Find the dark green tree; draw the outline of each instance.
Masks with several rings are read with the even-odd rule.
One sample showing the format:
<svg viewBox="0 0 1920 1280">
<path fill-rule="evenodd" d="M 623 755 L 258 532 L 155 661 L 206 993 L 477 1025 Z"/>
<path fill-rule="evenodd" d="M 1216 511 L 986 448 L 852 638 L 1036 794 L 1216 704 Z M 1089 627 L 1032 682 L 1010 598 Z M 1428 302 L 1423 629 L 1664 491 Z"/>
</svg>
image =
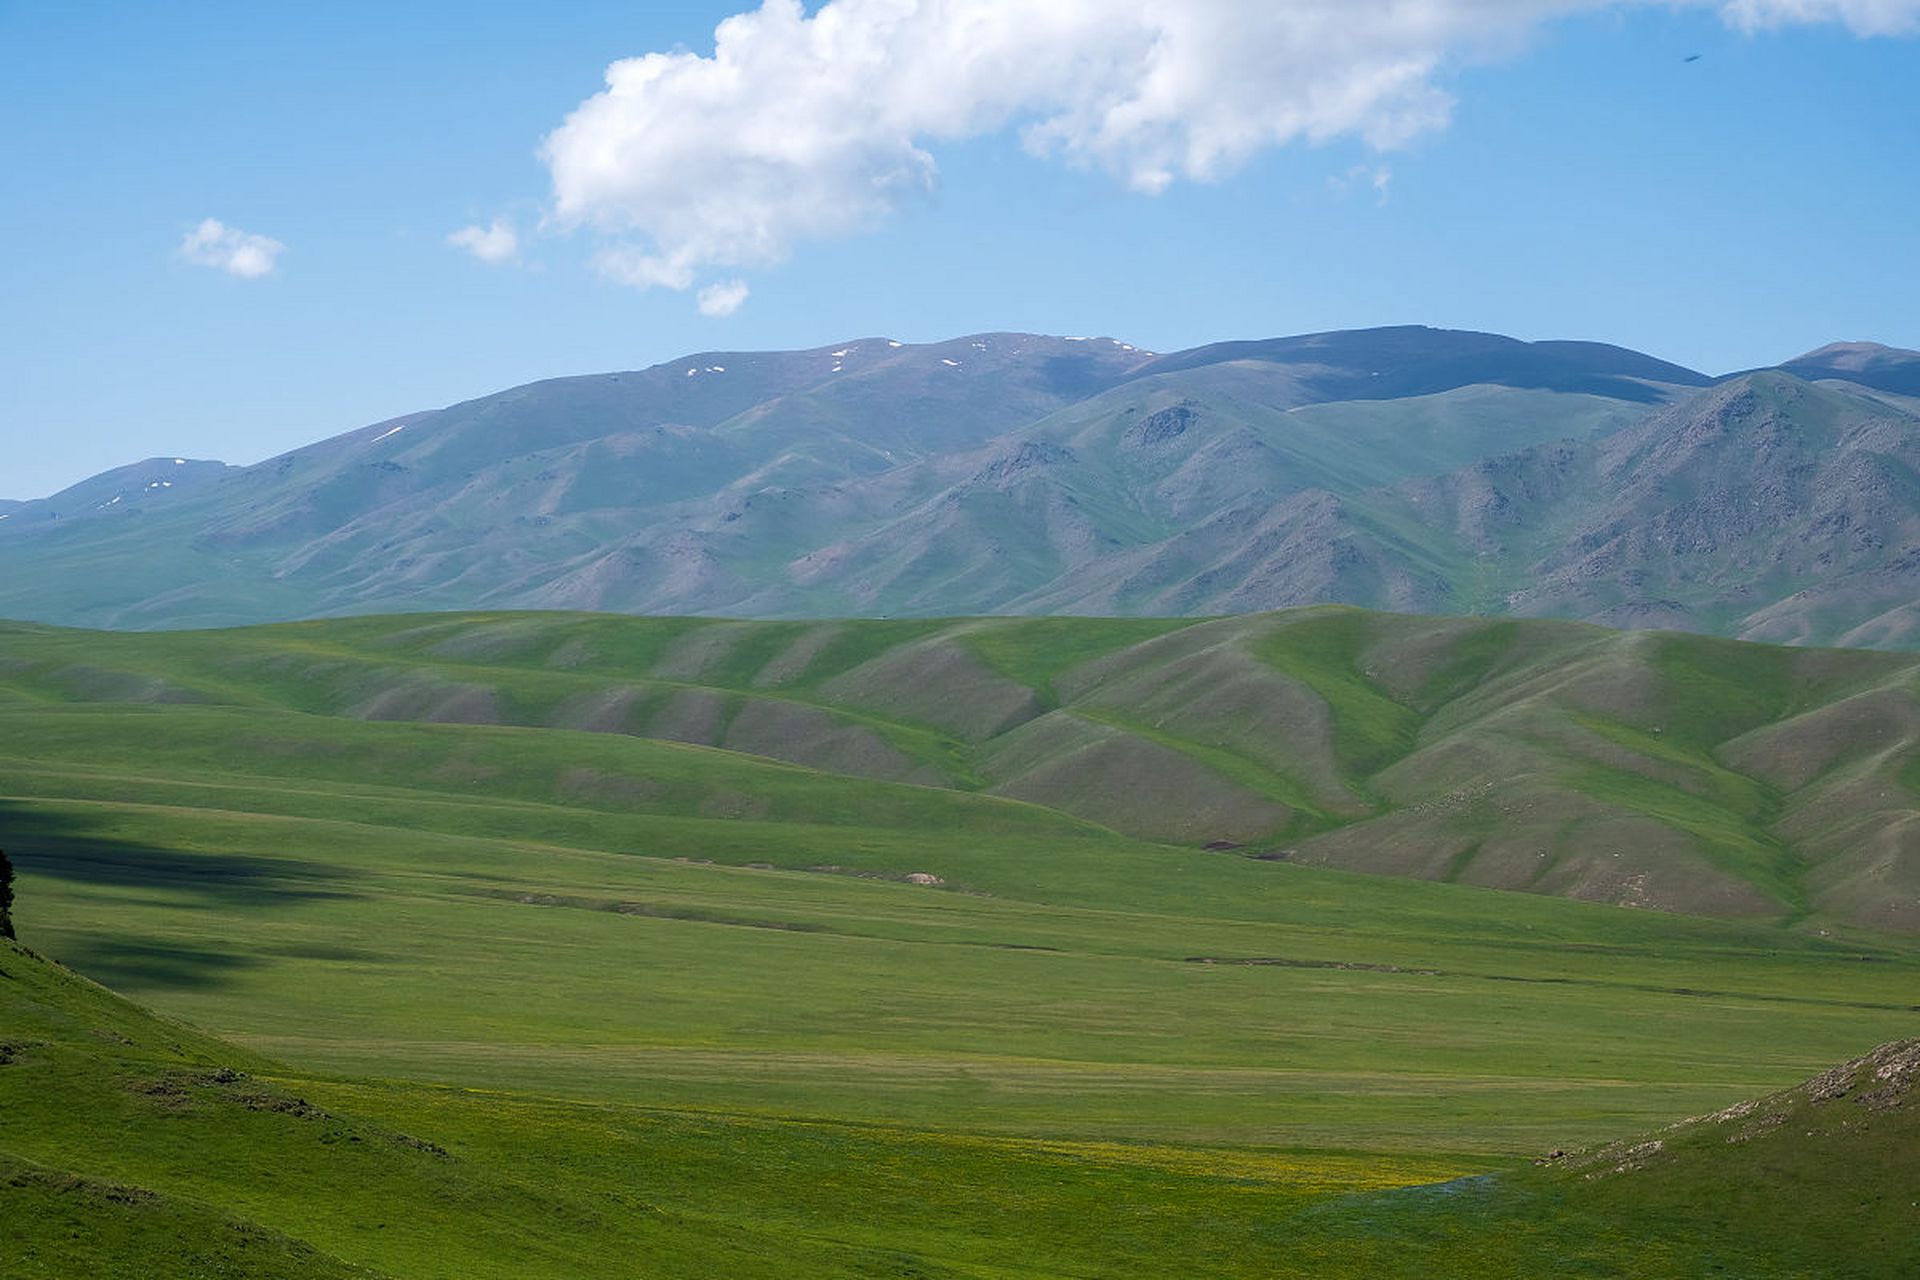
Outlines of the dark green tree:
<svg viewBox="0 0 1920 1280">
<path fill-rule="evenodd" d="M 13 871 L 12 864 L 3 851 L 0 851 L 0 938 L 14 939 L 15 935 L 11 918 L 11 910 L 13 899 Z"/>
</svg>

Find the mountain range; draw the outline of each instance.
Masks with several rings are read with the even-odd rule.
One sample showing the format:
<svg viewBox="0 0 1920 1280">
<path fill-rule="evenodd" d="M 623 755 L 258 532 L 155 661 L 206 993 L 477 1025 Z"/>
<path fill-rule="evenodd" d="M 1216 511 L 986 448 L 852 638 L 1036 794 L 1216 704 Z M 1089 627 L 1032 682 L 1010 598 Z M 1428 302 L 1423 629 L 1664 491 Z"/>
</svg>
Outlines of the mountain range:
<svg viewBox="0 0 1920 1280">
<path fill-rule="evenodd" d="M 1785 642 L 1907 647 L 1920 627 L 1920 354 L 1865 343 L 1834 344 L 1772 368 L 1715 378 L 1624 348 L 1405 326 L 1150 352 L 1117 340 L 992 333 L 921 345 L 873 337 L 795 353 L 702 353 L 640 371 L 556 379 L 374 424 L 245 468 L 164 456 L 105 473 L 43 500 L 0 503 L 0 617 L 128 629 L 210 626 L 406 609 L 542 608 L 763 617 L 1031 614 L 1214 615 L 1333 601 L 1406 612 L 1555 617 Z"/>
</svg>

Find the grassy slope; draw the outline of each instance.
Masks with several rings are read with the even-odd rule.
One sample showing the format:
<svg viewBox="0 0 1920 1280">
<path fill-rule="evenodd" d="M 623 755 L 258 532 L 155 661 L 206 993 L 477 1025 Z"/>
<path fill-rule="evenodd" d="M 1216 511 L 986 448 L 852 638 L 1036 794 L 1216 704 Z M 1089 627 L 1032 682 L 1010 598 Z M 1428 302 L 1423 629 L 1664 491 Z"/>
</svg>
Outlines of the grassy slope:
<svg viewBox="0 0 1920 1280">
<path fill-rule="evenodd" d="M 162 710 L 177 737 L 224 751 L 228 724 L 244 724 L 258 746 L 249 768 L 282 775 L 387 767 L 334 742 L 351 727 L 297 722 L 310 747 L 275 745 L 278 714 L 590 730 L 721 747 L 842 776 L 832 783 L 751 764 L 548 734 L 537 749 L 506 736 L 442 738 L 442 773 L 465 751 L 524 800 L 718 816 L 728 799 L 689 791 L 687 779 L 735 769 L 732 816 L 860 825 L 957 827 L 960 801 L 843 781 L 847 777 L 997 792 L 1146 839 L 1196 845 L 1222 840 L 1312 863 L 1710 914 L 1920 929 L 1920 871 L 1896 835 L 1915 816 L 1916 666 L 1897 655 L 1791 650 L 1679 635 L 1619 633 L 1557 623 L 1413 619 L 1337 608 L 1211 621 L 1046 619 L 808 624 L 524 614 L 359 619 L 224 632 L 126 636 L 20 628 L 0 636 L 0 705 L 22 709 L 13 730 L 37 759 L 134 760 L 139 737 L 97 743 L 73 704 L 207 703 L 205 711 Z M 1067 833 L 1070 821 L 979 802 L 967 821 Z M 649 798 L 617 779 L 645 773 Z M 397 751 L 440 751 L 415 737 Z"/>
<path fill-rule="evenodd" d="M 1911 1275 L 1920 1270 L 1920 1206 L 1914 1199 L 1920 1184 L 1920 1040 L 1889 1043 L 1790 1089 L 1498 1177 L 1361 1197 L 1316 1207 L 1298 1218 L 1300 1254 L 1326 1258 L 1325 1275 L 1367 1274 L 1365 1244 L 1391 1232 L 1394 1255 L 1372 1274 L 1524 1274 L 1528 1257 L 1553 1274 L 1858 1278 Z"/>
</svg>

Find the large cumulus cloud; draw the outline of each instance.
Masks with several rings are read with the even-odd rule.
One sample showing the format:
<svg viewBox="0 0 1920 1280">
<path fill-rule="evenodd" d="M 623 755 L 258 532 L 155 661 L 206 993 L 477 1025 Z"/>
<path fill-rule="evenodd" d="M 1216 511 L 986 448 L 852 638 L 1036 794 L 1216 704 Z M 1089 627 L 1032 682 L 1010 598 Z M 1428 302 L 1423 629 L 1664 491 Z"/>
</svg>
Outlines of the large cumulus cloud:
<svg viewBox="0 0 1920 1280">
<path fill-rule="evenodd" d="M 1181 180 L 1217 181 L 1267 147 L 1352 137 L 1384 151 L 1446 125 L 1453 102 L 1440 81 L 1447 67 L 1514 51 L 1542 21 L 1638 0 L 958 0 L 832 0 L 809 16 L 798 0 L 770 0 L 717 26 L 714 53 L 654 52 L 609 66 L 605 89 L 583 102 L 545 141 L 543 155 L 552 175 L 554 220 L 566 227 L 588 226 L 605 239 L 597 263 L 608 276 L 641 287 L 691 288 L 707 271 L 762 268 L 782 261 L 800 241 L 850 235 L 872 227 L 933 187 L 937 144 L 1012 129 L 1033 153 L 1107 171 L 1128 187 L 1151 194 Z M 1752 30 L 1809 22 L 1840 22 L 1862 35 L 1901 35 L 1920 30 L 1920 0 L 1677 0 L 1716 7 L 1729 24 Z"/>
</svg>

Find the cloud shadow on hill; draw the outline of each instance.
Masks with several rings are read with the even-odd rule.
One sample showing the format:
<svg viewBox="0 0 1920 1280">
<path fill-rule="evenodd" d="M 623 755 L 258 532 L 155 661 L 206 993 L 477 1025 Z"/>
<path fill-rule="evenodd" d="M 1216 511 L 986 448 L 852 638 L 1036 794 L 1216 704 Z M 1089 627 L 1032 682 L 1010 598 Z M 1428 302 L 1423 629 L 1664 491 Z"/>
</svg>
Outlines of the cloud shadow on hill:
<svg viewBox="0 0 1920 1280">
<path fill-rule="evenodd" d="M 16 893 L 14 919 L 24 935 L 31 940 L 35 916 L 31 878 L 45 877 L 116 890 L 153 891 L 175 896 L 183 910 L 255 910 L 357 896 L 345 883 L 351 873 L 304 859 L 236 853 L 201 853 L 105 834 L 100 823 L 85 815 L 0 799 L 0 845 L 26 880 Z M 240 970 L 265 962 L 254 955 L 180 943 L 168 936 L 121 930 L 109 936 L 65 940 L 56 958 L 106 985 L 120 989 L 202 988 L 221 984 Z"/>
<path fill-rule="evenodd" d="M 243 953 L 217 950 L 154 937 L 150 938 L 90 938 L 66 941 L 58 958 L 63 964 L 114 990 L 131 993 L 159 990 L 205 989 L 223 985 L 241 970 L 261 965 L 260 959 Z"/>
</svg>

